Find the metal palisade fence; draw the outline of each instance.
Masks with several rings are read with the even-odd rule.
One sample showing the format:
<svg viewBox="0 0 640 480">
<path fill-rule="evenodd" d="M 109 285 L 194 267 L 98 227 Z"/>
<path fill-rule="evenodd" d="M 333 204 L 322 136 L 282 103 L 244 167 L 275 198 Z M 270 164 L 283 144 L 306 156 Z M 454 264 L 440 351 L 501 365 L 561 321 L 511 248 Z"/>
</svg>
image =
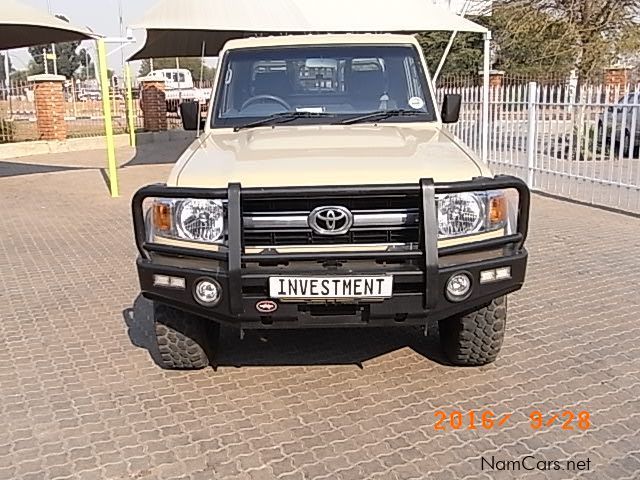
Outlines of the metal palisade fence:
<svg viewBox="0 0 640 480">
<path fill-rule="evenodd" d="M 527 181 L 532 189 L 588 203 L 636 213 L 640 213 L 640 84 L 612 87 L 597 85 L 583 85 L 577 88 L 568 84 L 542 85 L 534 82 L 491 87 L 490 95 L 489 130 L 489 162 L 494 172 L 516 175 Z M 462 94 L 463 106 L 460 122 L 448 128 L 479 154 L 481 150 L 482 87 L 473 85 L 445 85 L 438 89 L 439 101 L 448 93 Z"/>
<path fill-rule="evenodd" d="M 29 81 L 13 82 L 8 86 L 0 86 L 0 143 L 8 143 L 38 140 L 37 115 L 33 86 Z M 63 87 L 65 106 L 65 121 L 67 125 L 69 138 L 103 136 L 105 132 L 104 125 L 104 116 L 101 92 L 97 83 L 90 81 L 85 82 L 68 80 Z M 110 87 L 110 99 L 112 115 L 112 126 L 115 134 L 122 134 L 128 131 L 125 92 L 123 88 Z M 177 100 L 169 100 L 180 95 L 175 92 L 167 92 L 167 123 L 169 129 L 182 129 L 182 124 L 177 107 Z M 142 130 L 144 121 L 139 89 L 135 88 L 133 92 L 133 110 L 134 126 L 136 130 Z M 212 82 L 196 82 L 196 88 L 210 92 Z M 202 107 L 206 112 L 206 103 Z"/>
</svg>

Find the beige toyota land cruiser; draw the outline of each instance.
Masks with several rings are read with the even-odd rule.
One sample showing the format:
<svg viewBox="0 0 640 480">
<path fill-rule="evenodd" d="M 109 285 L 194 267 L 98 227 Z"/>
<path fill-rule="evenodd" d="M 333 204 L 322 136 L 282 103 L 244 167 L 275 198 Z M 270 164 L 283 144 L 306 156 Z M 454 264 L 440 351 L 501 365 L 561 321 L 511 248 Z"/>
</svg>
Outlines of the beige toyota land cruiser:
<svg viewBox="0 0 640 480">
<path fill-rule="evenodd" d="M 344 34 L 250 38 L 230 41 L 221 52 L 219 70 L 203 133 L 178 160 L 166 184 L 146 186 L 133 199 L 135 234 L 140 256 L 137 263 L 142 294 L 154 302 L 156 337 L 164 368 L 198 369 L 213 364 L 221 324 L 244 330 L 259 329 L 422 326 L 438 323 L 442 347 L 453 365 L 482 365 L 496 360 L 504 338 L 507 310 L 506 295 L 521 288 L 525 277 L 529 195 L 526 185 L 515 177 L 495 176 L 442 124 L 458 122 L 461 96 L 447 95 L 439 109 L 422 51 L 414 36 L 383 34 Z M 187 103 L 181 107 L 185 129 L 200 129 L 200 112 Z"/>
</svg>

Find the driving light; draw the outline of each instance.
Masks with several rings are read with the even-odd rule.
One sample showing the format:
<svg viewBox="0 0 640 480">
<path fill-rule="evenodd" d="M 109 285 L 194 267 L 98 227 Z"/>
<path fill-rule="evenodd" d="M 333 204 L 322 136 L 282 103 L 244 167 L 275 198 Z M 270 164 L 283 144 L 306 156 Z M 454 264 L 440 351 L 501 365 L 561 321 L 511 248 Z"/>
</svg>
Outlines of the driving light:
<svg viewBox="0 0 640 480">
<path fill-rule="evenodd" d="M 194 291 L 194 299 L 200 304 L 206 307 L 211 307 L 216 305 L 221 299 L 222 288 L 219 283 L 212 279 L 202 279 L 196 285 Z"/>
<path fill-rule="evenodd" d="M 181 277 L 175 277 L 163 275 L 153 275 L 153 285 L 157 287 L 161 287 L 170 288 L 180 289 L 184 290 L 186 287 L 186 280 Z"/>
<path fill-rule="evenodd" d="M 184 239 L 203 242 L 214 243 L 222 238 L 224 231 L 224 210 L 222 201 L 218 200 L 196 199 L 189 199 L 177 203 L 175 217 L 178 236 Z"/>
<path fill-rule="evenodd" d="M 511 279 L 511 267 L 507 266 L 496 269 L 488 270 L 480 272 L 480 283 L 485 284 L 503 280 Z"/>
<path fill-rule="evenodd" d="M 511 277 L 511 267 L 504 267 L 496 270 L 496 280 L 501 280 L 510 279 Z"/>
<path fill-rule="evenodd" d="M 480 283 L 483 284 L 494 282 L 496 279 L 496 271 L 494 270 L 485 270 L 487 271 L 482 271 L 480 275 Z"/>
<path fill-rule="evenodd" d="M 456 302 L 463 301 L 470 295 L 472 283 L 470 276 L 465 273 L 458 273 L 451 276 L 447 283 L 446 290 L 446 295 L 449 300 Z"/>
</svg>

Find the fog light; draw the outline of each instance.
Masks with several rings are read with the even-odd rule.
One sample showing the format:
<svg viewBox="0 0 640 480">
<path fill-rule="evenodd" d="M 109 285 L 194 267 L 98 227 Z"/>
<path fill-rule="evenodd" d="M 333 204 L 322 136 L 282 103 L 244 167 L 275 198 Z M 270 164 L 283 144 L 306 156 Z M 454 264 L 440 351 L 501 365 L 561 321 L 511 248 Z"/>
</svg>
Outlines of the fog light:
<svg viewBox="0 0 640 480">
<path fill-rule="evenodd" d="M 221 297 L 222 289 L 219 283 L 211 279 L 204 279 L 197 282 L 194 291 L 194 297 L 198 303 L 204 306 L 209 307 L 215 306 L 220 301 Z"/>
<path fill-rule="evenodd" d="M 471 279 L 469 275 L 465 273 L 459 273 L 453 275 L 448 281 L 446 288 L 446 295 L 449 300 L 458 302 L 466 299 L 471 292 Z"/>
</svg>

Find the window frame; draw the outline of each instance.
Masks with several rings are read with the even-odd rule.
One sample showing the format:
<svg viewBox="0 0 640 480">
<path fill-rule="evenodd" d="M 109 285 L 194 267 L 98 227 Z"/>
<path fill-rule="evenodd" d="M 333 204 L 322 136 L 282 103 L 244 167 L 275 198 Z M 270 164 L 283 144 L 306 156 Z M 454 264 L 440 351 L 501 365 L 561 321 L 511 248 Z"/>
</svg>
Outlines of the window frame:
<svg viewBox="0 0 640 480">
<path fill-rule="evenodd" d="M 233 87 L 226 88 L 228 73 L 227 67 L 232 53 L 237 52 L 262 52 L 269 50 L 302 49 L 306 47 L 315 49 L 348 47 L 387 48 L 408 48 L 415 55 L 406 58 L 413 58 L 418 80 L 421 80 L 427 112 L 422 116 L 394 117 L 390 119 L 375 120 L 375 123 L 436 123 L 440 121 L 438 106 L 429 72 L 424 63 L 424 56 L 419 47 L 412 43 L 373 43 L 302 44 L 277 45 L 231 49 L 225 51 L 220 60 L 220 69 L 207 123 L 207 129 L 227 129 L 236 127 L 246 123 L 264 118 L 255 116 L 245 117 L 221 118 L 219 114 L 222 105 L 227 102 L 227 95 L 233 92 Z M 362 112 L 355 112 L 351 113 L 338 114 L 334 117 L 306 119 L 299 119 L 287 123 L 287 125 L 325 125 L 357 115 Z M 413 75 L 406 77 L 413 85 Z M 411 93 L 407 84 L 407 94 Z M 234 72 L 231 79 L 233 83 Z"/>
</svg>

